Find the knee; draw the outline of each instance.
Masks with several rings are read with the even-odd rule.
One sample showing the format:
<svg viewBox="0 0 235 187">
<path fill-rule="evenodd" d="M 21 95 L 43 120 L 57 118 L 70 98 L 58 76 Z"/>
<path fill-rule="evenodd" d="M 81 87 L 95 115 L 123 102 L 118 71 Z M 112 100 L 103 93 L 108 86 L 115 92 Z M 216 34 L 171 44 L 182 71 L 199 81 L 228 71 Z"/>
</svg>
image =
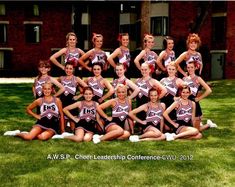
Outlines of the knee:
<svg viewBox="0 0 235 187">
<path fill-rule="evenodd" d="M 38 139 L 44 141 L 49 139 L 49 138 L 41 134 L 37 136 Z"/>
<path fill-rule="evenodd" d="M 203 137 L 201 133 L 199 132 L 196 136 L 195 138 L 197 139 L 201 139 Z"/>
<path fill-rule="evenodd" d="M 192 135 L 196 135 L 200 134 L 199 130 L 195 128 L 194 128 L 191 130 L 192 134 Z"/>
<path fill-rule="evenodd" d="M 25 140 L 29 140 L 29 141 L 34 139 L 34 137 L 28 134 L 22 134 L 20 137 Z"/>
<path fill-rule="evenodd" d="M 86 142 L 90 142 L 92 139 L 92 137 L 84 137 L 83 141 Z"/>
<path fill-rule="evenodd" d="M 120 128 L 116 130 L 116 135 L 118 136 L 122 136 L 124 134 L 124 130 Z"/>
</svg>

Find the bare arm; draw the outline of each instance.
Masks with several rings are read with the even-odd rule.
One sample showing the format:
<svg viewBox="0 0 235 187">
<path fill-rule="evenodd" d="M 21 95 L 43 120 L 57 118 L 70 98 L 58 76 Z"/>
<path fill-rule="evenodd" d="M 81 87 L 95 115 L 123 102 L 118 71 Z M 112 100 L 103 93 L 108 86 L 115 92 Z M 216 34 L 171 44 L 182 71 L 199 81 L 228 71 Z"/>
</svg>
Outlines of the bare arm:
<svg viewBox="0 0 235 187">
<path fill-rule="evenodd" d="M 120 48 L 116 48 L 118 49 L 114 49 L 116 50 L 109 56 L 107 60 L 110 65 L 115 69 L 116 68 L 116 64 L 115 64 L 114 60 L 117 56 L 121 54 Z"/>
<path fill-rule="evenodd" d="M 177 65 L 178 71 L 186 77 L 187 75 L 182 69 L 180 66 L 180 63 L 186 58 L 187 52 L 183 52 L 175 61 L 176 65 Z"/>
<path fill-rule="evenodd" d="M 50 57 L 50 61 L 58 67 L 62 69 L 63 71 L 65 68 L 62 64 L 58 62 L 57 58 L 65 54 L 67 49 L 65 48 L 63 48 L 57 52 Z"/>
<path fill-rule="evenodd" d="M 212 93 L 212 90 L 211 89 L 204 80 L 200 77 L 199 76 L 198 81 L 200 84 L 205 90 L 205 92 L 201 95 L 200 96 L 195 98 L 196 103 L 197 102 L 208 96 L 208 95 Z"/>
<path fill-rule="evenodd" d="M 147 123 L 144 119 L 144 121 L 140 119 L 136 116 L 136 114 L 142 111 L 146 111 L 147 109 L 147 104 L 146 104 L 139 106 L 140 107 L 133 109 L 135 110 L 130 111 L 128 115 L 134 120 L 143 125 L 146 125 Z"/>
<path fill-rule="evenodd" d="M 71 110 L 76 108 L 80 108 L 81 102 L 80 101 L 75 103 L 74 103 L 65 107 L 64 109 L 63 107 L 63 111 L 66 115 L 67 116 L 71 119 L 77 123 L 79 121 L 79 117 L 78 119 L 77 117 L 72 115 L 70 111 Z"/>
<path fill-rule="evenodd" d="M 195 119 L 196 107 L 195 102 L 192 102 L 192 121 L 193 127 L 197 128 L 195 126 Z"/>
<path fill-rule="evenodd" d="M 151 79 L 151 81 L 152 85 L 155 89 L 160 91 L 159 98 L 159 99 L 163 98 L 166 94 L 167 93 L 167 89 L 158 81 L 154 79 Z"/>
<path fill-rule="evenodd" d="M 134 60 L 134 62 L 136 66 L 139 70 L 141 70 L 140 61 L 146 53 L 145 49 L 144 51 L 143 49 L 136 57 Z"/>
<path fill-rule="evenodd" d="M 60 116 L 60 126 L 61 132 L 62 134 L 65 130 L 64 117 L 64 115 L 62 107 L 62 103 L 60 99 L 58 98 L 56 98 L 56 103 L 58 107 Z"/>
<path fill-rule="evenodd" d="M 40 98 L 34 101 L 30 104 L 27 106 L 26 111 L 27 113 L 37 119 L 41 119 L 41 116 L 40 115 L 35 113 L 34 111 L 33 113 L 33 109 L 37 107 L 38 106 L 40 106 L 41 101 L 42 103 L 42 98 Z"/>
<path fill-rule="evenodd" d="M 112 107 L 113 107 L 115 100 L 116 99 L 112 99 L 110 100 L 109 100 L 103 103 L 98 106 L 97 107 L 97 111 L 100 115 L 101 116 L 109 121 L 113 120 L 112 119 L 112 117 L 110 117 L 104 112 L 104 108 L 105 109 L 111 106 Z"/>
<path fill-rule="evenodd" d="M 171 105 L 167 108 L 163 114 L 164 118 L 176 128 L 178 128 L 179 124 L 175 123 L 169 116 L 169 113 L 177 107 L 178 103 L 176 100 L 173 104 L 172 102 L 172 105 Z"/>
<path fill-rule="evenodd" d="M 65 90 L 64 86 L 59 82 L 57 81 L 59 80 L 54 79 L 56 78 L 50 77 L 50 81 L 60 89 L 55 93 L 54 97 L 55 95 L 57 97 L 62 94 Z"/>
<path fill-rule="evenodd" d="M 166 52 L 164 51 L 162 51 L 159 55 L 157 59 L 157 62 L 156 62 L 158 66 L 161 70 L 165 72 L 166 70 L 166 68 L 162 65 L 162 61 L 165 57 L 166 56 Z"/>
<path fill-rule="evenodd" d="M 127 85 L 134 91 L 132 93 L 129 97 L 130 99 L 134 99 L 138 94 L 140 90 L 140 88 L 130 80 L 128 78 L 127 83 Z"/>
<path fill-rule="evenodd" d="M 86 63 L 86 61 L 90 56 L 92 52 L 93 49 L 90 50 L 86 53 L 85 53 L 80 57 L 78 61 L 80 65 L 87 69 L 87 70 L 91 72 L 92 70 L 92 69 L 90 66 L 89 68 L 87 64 L 89 63 Z"/>
<path fill-rule="evenodd" d="M 112 94 L 113 96 L 114 90 L 114 89 L 108 80 L 104 79 L 102 80 L 105 82 L 103 82 L 105 86 L 108 90 L 108 92 L 99 99 L 100 104 L 101 103 L 106 99 L 110 97 Z"/>
</svg>

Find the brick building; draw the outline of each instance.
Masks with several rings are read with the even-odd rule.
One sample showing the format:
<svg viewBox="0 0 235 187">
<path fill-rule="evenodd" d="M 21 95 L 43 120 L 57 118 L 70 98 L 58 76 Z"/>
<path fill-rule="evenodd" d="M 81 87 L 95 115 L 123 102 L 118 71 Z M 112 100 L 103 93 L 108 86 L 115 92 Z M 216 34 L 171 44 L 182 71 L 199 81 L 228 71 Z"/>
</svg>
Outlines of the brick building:
<svg viewBox="0 0 235 187">
<path fill-rule="evenodd" d="M 158 53 L 162 50 L 162 41 L 165 35 L 171 35 L 175 40 L 175 50 L 177 56 L 186 49 L 185 40 L 190 32 L 195 32 L 200 35 L 202 42 L 200 50 L 202 54 L 204 65 L 203 75 L 207 79 L 235 78 L 235 53 L 233 53 L 235 46 L 235 35 L 234 37 L 235 26 L 231 21 L 235 16 L 234 10 L 235 6 L 235 2 L 215 1 L 202 2 L 184 1 L 109 1 L 97 1 L 43 2 L 14 2 L 0 1 L 0 77 L 9 76 L 35 76 L 37 73 L 37 64 L 40 59 L 47 59 L 56 51 L 65 46 L 65 37 L 68 32 L 73 31 L 78 35 L 78 47 L 87 50 L 92 48 L 90 40 L 92 32 L 102 33 L 104 37 L 103 49 L 108 52 L 111 52 L 119 45 L 116 39 L 119 32 L 128 32 L 130 35 L 130 47 L 133 59 L 141 49 L 142 45 L 142 40 L 144 33 L 152 33 L 156 39 L 156 44 L 154 48 Z M 56 70 L 54 75 L 61 73 Z"/>
</svg>

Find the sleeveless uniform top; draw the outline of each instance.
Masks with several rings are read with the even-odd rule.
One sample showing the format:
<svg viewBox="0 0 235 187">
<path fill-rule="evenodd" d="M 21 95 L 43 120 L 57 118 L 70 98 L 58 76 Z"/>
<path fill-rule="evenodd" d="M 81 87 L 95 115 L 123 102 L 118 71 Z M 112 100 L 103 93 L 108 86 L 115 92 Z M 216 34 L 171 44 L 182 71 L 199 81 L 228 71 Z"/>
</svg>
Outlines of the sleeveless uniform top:
<svg viewBox="0 0 235 187">
<path fill-rule="evenodd" d="M 42 102 L 40 106 L 40 114 L 42 118 L 46 117 L 48 119 L 52 119 L 50 118 L 54 117 L 58 118 L 59 116 L 59 110 L 56 103 L 56 97 L 53 97 L 53 100 L 50 102 L 49 103 L 45 101 L 44 96 L 42 99 Z"/>
<path fill-rule="evenodd" d="M 73 65 L 76 67 L 78 65 L 78 61 L 80 57 L 80 54 L 78 48 L 74 48 L 76 49 L 73 51 L 71 51 L 67 48 L 65 55 L 65 64 L 70 61 L 74 63 Z"/>
<path fill-rule="evenodd" d="M 114 89 L 116 88 L 118 84 L 121 84 L 126 85 L 126 81 L 127 79 L 125 76 L 125 78 L 121 80 L 119 79 L 114 79 L 112 85 Z"/>
<path fill-rule="evenodd" d="M 145 62 L 150 65 L 151 72 L 153 73 L 154 69 L 155 71 L 156 63 L 156 58 L 159 56 L 153 51 L 148 51 L 148 53 L 147 51 L 143 57 L 144 62 Z"/>
<path fill-rule="evenodd" d="M 77 86 L 78 84 L 76 80 L 76 77 L 74 76 L 73 75 L 71 79 L 67 79 L 66 76 L 63 76 L 59 79 L 61 79 L 61 84 L 64 86 L 65 90 L 63 94 L 66 96 L 69 94 L 73 95 L 73 97 L 76 93 Z"/>
<path fill-rule="evenodd" d="M 190 121 L 192 118 L 192 102 L 193 101 L 189 100 L 187 105 L 183 105 L 180 99 L 179 101 L 179 106 L 176 111 L 177 120 L 182 120 L 186 122 L 186 123 Z"/>
<path fill-rule="evenodd" d="M 44 78 L 40 77 L 39 79 L 37 78 L 36 78 L 34 83 L 36 94 L 36 98 L 42 97 L 43 96 L 42 85 L 48 81 L 50 81 L 50 76 L 48 76 Z"/>
<path fill-rule="evenodd" d="M 186 77 L 183 78 L 183 79 L 185 82 L 190 88 L 193 96 L 196 96 L 197 95 L 200 84 L 198 83 L 197 82 L 198 76 L 195 75 L 192 79 L 190 76 Z"/>
<path fill-rule="evenodd" d="M 86 105 L 85 101 L 81 101 L 81 105 L 80 109 L 79 118 L 82 119 L 87 120 L 85 121 L 90 122 L 91 120 L 95 121 L 96 119 L 96 104 L 93 100 L 93 104 L 90 106 Z"/>
<path fill-rule="evenodd" d="M 119 59 L 119 63 L 124 64 L 124 65 L 127 69 L 130 65 L 131 56 L 130 55 L 129 49 L 127 50 L 123 50 L 125 49 L 120 48 L 122 54 L 120 54 L 122 55 L 118 57 Z"/>
<path fill-rule="evenodd" d="M 197 52 L 194 54 L 187 53 L 188 57 L 188 60 L 186 60 L 186 64 L 187 64 L 192 61 L 196 61 L 198 63 L 196 65 L 197 67 L 202 65 L 203 63 L 202 62 L 202 58 L 200 53 L 198 52 Z"/>
<path fill-rule="evenodd" d="M 168 78 L 164 78 L 159 82 L 163 84 L 161 85 L 164 85 L 167 90 L 167 93 L 172 94 L 170 95 L 175 96 L 177 92 L 178 88 L 178 87 L 176 83 L 177 77 L 175 77 L 175 78 L 171 80 Z"/>
<path fill-rule="evenodd" d="M 167 52 L 167 56 L 164 60 L 164 66 L 167 67 L 168 66 L 170 62 L 175 60 L 175 53 L 173 50 L 169 55 Z"/>
<path fill-rule="evenodd" d="M 159 124 L 162 118 L 163 112 L 163 108 L 159 102 L 157 107 L 152 107 L 149 103 L 147 106 L 148 108 L 146 114 L 146 122 L 150 122 L 154 124 L 155 126 Z"/>
<path fill-rule="evenodd" d="M 148 80 L 143 80 L 143 78 L 139 78 L 138 80 L 137 78 L 136 84 L 140 89 L 140 91 L 137 98 L 140 97 L 138 98 L 142 98 L 142 96 L 148 97 L 148 95 L 149 91 L 152 87 L 149 82 L 151 79 L 150 77 Z"/>
<path fill-rule="evenodd" d="M 104 78 L 101 78 L 97 80 L 94 78 L 92 77 L 88 79 L 88 86 L 90 86 L 93 90 L 95 96 L 102 97 L 103 95 L 104 90 L 104 86 L 100 83 L 103 79 Z"/>
<path fill-rule="evenodd" d="M 124 121 L 128 116 L 128 114 L 131 108 L 130 103 L 129 105 L 127 98 L 125 102 L 126 103 L 121 103 L 117 101 L 119 100 L 116 100 L 116 104 L 112 109 L 112 116 L 113 118 L 117 118 L 121 121 Z"/>
<path fill-rule="evenodd" d="M 92 64 L 98 63 L 102 63 L 104 67 L 104 64 L 105 66 L 107 60 L 107 56 L 105 52 L 103 51 L 96 51 L 94 48 L 93 51 L 90 57 L 91 63 Z"/>
</svg>

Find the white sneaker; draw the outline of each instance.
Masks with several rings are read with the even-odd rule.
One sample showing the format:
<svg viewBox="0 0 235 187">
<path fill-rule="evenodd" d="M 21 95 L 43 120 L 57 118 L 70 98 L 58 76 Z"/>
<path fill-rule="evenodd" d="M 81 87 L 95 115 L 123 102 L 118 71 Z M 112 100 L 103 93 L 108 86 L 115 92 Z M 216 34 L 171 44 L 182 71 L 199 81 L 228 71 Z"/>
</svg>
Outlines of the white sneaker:
<svg viewBox="0 0 235 187">
<path fill-rule="evenodd" d="M 15 130 L 13 131 L 6 131 L 4 134 L 4 136 L 15 136 L 20 133 L 20 130 Z"/>
<path fill-rule="evenodd" d="M 130 141 L 133 142 L 139 142 L 140 140 L 139 141 L 139 136 L 137 135 L 131 135 L 129 138 Z"/>
<path fill-rule="evenodd" d="M 96 144 L 100 143 L 101 142 L 100 138 L 101 136 L 97 134 L 94 134 L 93 137 L 93 143 Z"/>
<path fill-rule="evenodd" d="M 52 139 L 64 139 L 64 136 L 63 135 L 59 135 L 57 134 L 53 136 Z"/>
<path fill-rule="evenodd" d="M 63 137 L 73 136 L 74 134 L 73 133 L 65 132 L 61 134 Z"/>
<path fill-rule="evenodd" d="M 217 125 L 214 123 L 209 119 L 207 120 L 207 124 L 208 124 L 210 128 L 217 128 Z"/>
<path fill-rule="evenodd" d="M 174 133 L 170 134 L 171 133 L 165 133 L 166 137 L 166 140 L 169 141 L 173 141 L 174 140 L 174 136 L 175 134 Z"/>
</svg>

